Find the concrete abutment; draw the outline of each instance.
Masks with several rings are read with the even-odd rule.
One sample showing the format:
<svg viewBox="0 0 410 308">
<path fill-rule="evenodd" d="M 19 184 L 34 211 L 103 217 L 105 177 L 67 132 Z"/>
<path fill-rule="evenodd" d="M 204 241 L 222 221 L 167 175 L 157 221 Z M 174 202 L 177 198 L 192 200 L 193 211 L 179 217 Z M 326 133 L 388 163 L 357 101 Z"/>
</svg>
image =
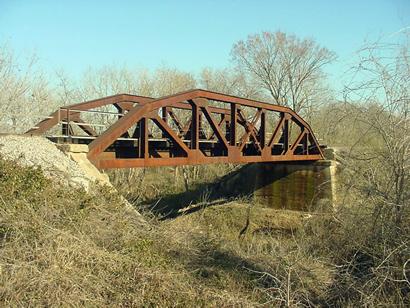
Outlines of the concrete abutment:
<svg viewBox="0 0 410 308">
<path fill-rule="evenodd" d="M 217 190 L 217 194 L 221 196 L 227 195 L 235 197 L 246 196 L 250 197 L 252 201 L 263 206 L 280 209 L 299 210 L 307 211 L 316 209 L 321 206 L 330 207 L 335 207 L 337 203 L 337 174 L 338 164 L 332 149 L 326 149 L 326 156 L 330 159 L 307 163 L 286 162 L 282 163 L 257 163 L 245 165 L 233 173 L 223 178 L 218 185 Z"/>
</svg>

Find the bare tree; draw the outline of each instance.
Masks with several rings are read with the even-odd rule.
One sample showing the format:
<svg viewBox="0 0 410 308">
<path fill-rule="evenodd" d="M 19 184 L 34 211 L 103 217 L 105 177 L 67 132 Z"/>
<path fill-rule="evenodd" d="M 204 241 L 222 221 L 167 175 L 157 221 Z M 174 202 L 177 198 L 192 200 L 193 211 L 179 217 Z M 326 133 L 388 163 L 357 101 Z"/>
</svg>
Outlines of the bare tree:
<svg viewBox="0 0 410 308">
<path fill-rule="evenodd" d="M 4 45 L 0 47 L 0 132 L 20 133 L 34 125 L 40 118 L 45 116 L 52 108 L 50 108 L 52 100 L 48 82 L 36 65 L 37 59 L 34 54 L 26 59 L 17 59 L 13 51 Z"/>
<path fill-rule="evenodd" d="M 193 75 L 189 73 L 181 71 L 177 69 L 163 66 L 159 68 L 152 74 L 151 81 L 154 87 L 154 96 L 159 97 L 172 94 L 183 91 L 189 90 L 195 88 L 197 83 Z"/>
<path fill-rule="evenodd" d="M 382 40 L 368 45 L 359 51 L 359 63 L 353 67 L 353 79 L 351 83 L 345 90 L 345 99 L 349 102 L 355 101 L 360 103 L 350 104 L 351 109 L 355 111 L 357 121 L 365 124 L 368 128 L 357 142 L 354 151 L 360 159 L 364 159 L 369 163 L 360 170 L 360 174 L 365 180 L 365 186 L 376 203 L 382 208 L 393 212 L 393 218 L 397 227 L 401 227 L 404 210 L 408 210 L 410 195 L 410 120 L 409 116 L 410 110 L 410 33 L 404 33 L 404 39 L 401 35 L 398 42 L 386 42 Z"/>
<path fill-rule="evenodd" d="M 63 106 L 72 104 L 81 100 L 81 94 L 79 93 L 79 89 L 75 84 L 68 76 L 66 72 L 62 69 L 60 69 L 55 72 L 57 84 L 54 90 L 55 95 L 59 106 Z"/>
<path fill-rule="evenodd" d="M 374 43 L 368 43 L 358 53 L 358 59 L 351 72 L 352 80 L 345 90 L 346 123 L 351 124 L 342 128 L 354 132 L 351 149 L 343 157 L 342 173 L 340 179 L 348 184 L 343 188 L 347 191 L 343 202 L 335 213 L 340 225 L 339 231 L 335 232 L 343 235 L 329 238 L 337 244 L 332 251 L 337 251 L 337 263 L 352 269 L 339 274 L 338 283 L 341 290 L 347 286 L 342 282 L 349 280 L 349 287 L 365 306 L 378 301 L 383 302 L 399 303 L 405 306 L 408 299 L 408 285 L 408 270 L 410 246 L 410 223 L 410 123 L 409 119 L 410 105 L 410 33 L 403 33 L 383 38 Z"/>
<path fill-rule="evenodd" d="M 274 33 L 268 32 L 248 36 L 246 41 L 239 41 L 234 45 L 231 53 L 234 61 L 238 67 L 259 82 L 260 86 L 271 96 L 275 103 L 288 106 L 298 112 L 308 111 L 319 97 L 325 91 L 324 82 L 324 76 L 323 67 L 331 62 L 335 59 L 335 54 L 327 49 L 319 46 L 313 39 L 300 39 L 292 35 L 288 35 L 279 31 Z"/>
<path fill-rule="evenodd" d="M 205 68 L 200 72 L 199 81 L 200 87 L 209 90 L 237 96 L 249 98 L 254 99 L 262 99 L 266 98 L 261 92 L 259 86 L 255 83 L 253 79 L 247 78 L 247 76 L 240 71 L 231 69 L 230 68 L 220 69 Z"/>
<path fill-rule="evenodd" d="M 194 88 L 196 85 L 196 81 L 192 74 L 188 73 L 172 68 L 163 66 L 152 72 L 145 69 L 129 69 L 124 67 L 120 68 L 110 66 L 106 66 L 99 69 L 90 69 L 84 75 L 79 90 L 83 100 L 107 96 L 122 93 L 141 95 L 146 96 L 159 97 Z"/>
<path fill-rule="evenodd" d="M 97 69 L 90 69 L 86 72 L 84 74 L 81 81 L 81 86 L 79 86 L 79 92 L 82 100 L 88 100 L 122 93 L 139 94 L 138 83 L 138 72 L 124 67 L 105 66 Z"/>
</svg>

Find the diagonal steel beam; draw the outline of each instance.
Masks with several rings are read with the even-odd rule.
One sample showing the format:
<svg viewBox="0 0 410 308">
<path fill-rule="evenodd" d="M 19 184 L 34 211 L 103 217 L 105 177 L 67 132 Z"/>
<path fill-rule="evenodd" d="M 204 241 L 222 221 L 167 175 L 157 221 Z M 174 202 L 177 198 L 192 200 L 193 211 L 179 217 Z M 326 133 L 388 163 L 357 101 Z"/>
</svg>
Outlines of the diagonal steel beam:
<svg viewBox="0 0 410 308">
<path fill-rule="evenodd" d="M 306 128 L 305 130 L 304 128 L 300 133 L 295 141 L 287 151 L 287 153 L 295 154 L 294 153 L 294 152 L 297 147 L 305 136 L 306 136 L 307 132 Z"/>
<path fill-rule="evenodd" d="M 281 118 L 274 131 L 268 143 L 267 147 L 272 148 L 273 144 L 277 141 L 279 136 L 283 129 L 285 122 L 287 119 L 287 118 L 286 114 L 281 113 Z"/>
<path fill-rule="evenodd" d="M 225 149 L 228 149 L 229 144 L 217 123 L 215 121 L 212 117 L 209 110 L 208 106 L 201 106 L 202 111 L 212 128 L 218 139 L 222 142 L 225 147 Z"/>
<path fill-rule="evenodd" d="M 262 113 L 262 109 L 258 109 L 250 123 L 243 116 L 245 123 L 245 128 L 247 132 L 242 136 L 240 146 L 239 148 L 241 152 L 242 151 L 246 143 L 246 142 L 250 135 L 252 135 L 254 139 L 255 143 L 258 147 L 261 152 L 262 150 L 259 144 L 259 141 L 256 136 L 254 132 L 256 128 L 255 127 L 255 126 L 257 122 L 260 118 Z"/>
<path fill-rule="evenodd" d="M 157 124 L 157 125 L 160 129 L 167 133 L 170 139 L 171 139 L 176 143 L 177 143 L 180 148 L 188 155 L 190 151 L 190 150 L 186 145 L 175 133 L 162 118 L 157 115 L 155 115 L 150 118 Z"/>
</svg>

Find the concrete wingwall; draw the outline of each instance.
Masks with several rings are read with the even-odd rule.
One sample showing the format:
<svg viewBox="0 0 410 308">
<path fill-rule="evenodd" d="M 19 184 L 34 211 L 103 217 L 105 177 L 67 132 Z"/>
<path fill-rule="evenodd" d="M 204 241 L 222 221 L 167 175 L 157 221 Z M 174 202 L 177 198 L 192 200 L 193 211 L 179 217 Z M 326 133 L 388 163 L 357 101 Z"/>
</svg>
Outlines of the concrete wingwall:
<svg viewBox="0 0 410 308">
<path fill-rule="evenodd" d="M 111 183 L 108 176 L 100 171 L 89 161 L 87 157 L 88 149 L 88 145 L 74 144 L 63 144 L 61 145 L 56 145 L 58 148 L 74 161 L 78 164 L 78 165 L 84 172 L 86 174 L 98 184 L 108 186 L 113 192 L 117 190 L 114 187 Z M 144 224 L 146 223 L 145 219 L 142 216 L 136 209 L 136 208 L 129 203 L 122 195 L 121 198 L 126 210 L 131 214 L 135 215 L 139 223 Z"/>
</svg>

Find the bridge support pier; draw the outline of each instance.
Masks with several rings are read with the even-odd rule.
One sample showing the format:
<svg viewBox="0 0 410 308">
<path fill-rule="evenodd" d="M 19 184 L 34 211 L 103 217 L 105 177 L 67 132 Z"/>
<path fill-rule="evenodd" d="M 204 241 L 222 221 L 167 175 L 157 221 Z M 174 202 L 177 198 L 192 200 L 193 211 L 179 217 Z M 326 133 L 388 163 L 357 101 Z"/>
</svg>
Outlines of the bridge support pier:
<svg viewBox="0 0 410 308">
<path fill-rule="evenodd" d="M 260 205 L 279 209 L 300 210 L 307 211 L 322 208 L 331 208 L 336 205 L 337 197 L 336 176 L 337 166 L 337 162 L 333 160 L 324 160 L 311 163 L 297 163 L 293 162 L 281 163 L 257 163 L 249 164 L 243 167 L 236 172 L 223 179 L 218 186 L 218 195 L 245 196 L 250 196 L 254 203 Z"/>
<path fill-rule="evenodd" d="M 253 199 L 255 202 L 269 207 L 294 210 L 313 210 L 322 206 L 327 207 L 334 207 L 337 198 L 336 185 L 336 161 L 325 160 L 309 164 L 298 164 L 294 163 L 290 164 L 258 164 L 254 166 L 256 175 L 253 185 Z"/>
</svg>

